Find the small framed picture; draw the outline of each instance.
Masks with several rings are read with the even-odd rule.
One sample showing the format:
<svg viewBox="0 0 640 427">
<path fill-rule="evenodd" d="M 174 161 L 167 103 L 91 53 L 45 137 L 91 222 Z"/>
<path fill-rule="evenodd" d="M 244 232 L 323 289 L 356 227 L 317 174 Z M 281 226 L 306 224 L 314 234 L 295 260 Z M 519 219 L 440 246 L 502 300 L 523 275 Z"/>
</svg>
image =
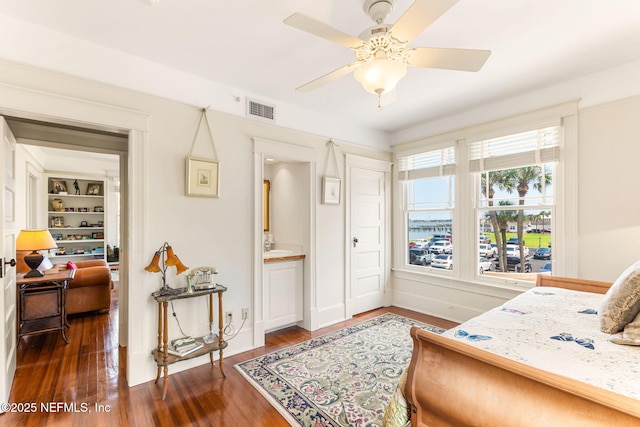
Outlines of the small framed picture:
<svg viewBox="0 0 640 427">
<path fill-rule="evenodd" d="M 66 181 L 62 180 L 52 180 L 52 190 L 54 194 L 67 194 L 67 188 Z"/>
<path fill-rule="evenodd" d="M 186 157 L 186 196 L 209 197 L 219 197 L 219 172 L 220 174 L 219 162 L 208 159 L 197 158 L 193 157 Z"/>
<path fill-rule="evenodd" d="M 102 194 L 102 183 L 88 183 L 87 186 L 86 195 L 90 195 L 97 196 Z"/>
<path fill-rule="evenodd" d="M 104 233 L 102 232 L 93 232 L 92 235 L 92 239 L 104 239 Z"/>
<path fill-rule="evenodd" d="M 51 226 L 55 228 L 63 228 L 64 226 L 64 218 L 60 216 L 56 216 L 51 218 Z"/>
<path fill-rule="evenodd" d="M 79 207 L 78 209 L 77 207 L 77 212 L 82 212 L 80 213 L 89 212 L 89 208 L 85 207 Z"/>
<path fill-rule="evenodd" d="M 75 212 L 75 208 L 71 207 L 65 207 L 64 210 L 66 212 Z"/>
<path fill-rule="evenodd" d="M 340 200 L 341 178 L 323 177 L 323 187 L 322 192 L 323 198 L 322 202 L 325 204 L 340 204 Z"/>
<path fill-rule="evenodd" d="M 52 233 L 52 238 L 53 236 L 54 240 L 61 240 L 63 239 L 63 235 L 60 233 Z"/>
</svg>

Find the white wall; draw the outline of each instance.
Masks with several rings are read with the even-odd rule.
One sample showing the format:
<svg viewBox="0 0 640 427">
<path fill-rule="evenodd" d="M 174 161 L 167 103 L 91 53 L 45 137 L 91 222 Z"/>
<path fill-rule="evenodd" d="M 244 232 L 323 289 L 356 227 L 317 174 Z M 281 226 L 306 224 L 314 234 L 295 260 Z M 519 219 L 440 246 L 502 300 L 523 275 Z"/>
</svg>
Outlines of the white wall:
<svg viewBox="0 0 640 427">
<path fill-rule="evenodd" d="M 270 208 L 271 213 L 270 220 L 271 225 L 269 233 L 273 235 L 276 245 L 299 245 L 305 253 L 309 252 L 308 242 L 309 230 L 309 213 L 308 174 L 309 164 L 300 162 L 280 162 L 269 167 L 265 166 L 265 178 L 271 181 L 270 192 L 271 197 Z"/>
<path fill-rule="evenodd" d="M 612 282 L 627 266 L 640 259 L 640 179 L 637 175 L 640 156 L 640 97 L 635 97 L 590 108 L 580 112 L 579 119 L 579 237 L 579 277 Z"/>
<path fill-rule="evenodd" d="M 225 311 L 233 311 L 238 328 L 242 307 L 253 307 L 253 263 L 251 247 L 253 239 L 253 136 L 306 147 L 317 152 L 318 189 L 325 159 L 328 137 L 312 135 L 262 122 L 210 111 L 210 119 L 221 168 L 220 199 L 185 197 L 184 190 L 185 157 L 189 151 L 196 126 L 200 117 L 200 108 L 101 84 L 6 62 L 0 62 L 0 90 L 9 94 L 0 99 L 0 113 L 7 114 L 7 105 L 21 113 L 39 114 L 43 107 L 30 96 L 30 90 L 61 95 L 60 101 L 67 99 L 86 100 L 93 104 L 110 106 L 142 116 L 148 116 L 143 148 L 133 150 L 144 170 L 129 172 L 144 181 L 142 200 L 129 200 L 133 213 L 144 212 L 146 217 L 140 222 L 142 229 L 131 229 L 131 236 L 141 236 L 140 253 L 129 254 L 130 314 L 131 335 L 128 350 L 132 361 L 130 385 L 155 379 L 156 367 L 149 353 L 157 343 L 156 304 L 149 294 L 160 287 L 160 276 L 143 271 L 155 251 L 167 240 L 187 266 L 215 265 L 221 270 L 216 280 L 230 289 L 224 296 Z M 317 210 L 317 238 L 316 271 L 331 272 L 317 276 L 317 286 L 324 295 L 341 295 L 345 286 L 344 261 L 333 259 L 344 249 L 344 214 L 342 206 Z M 207 309 L 205 299 L 179 301 L 174 304 L 183 330 L 191 335 L 204 333 Z M 343 153 L 389 160 L 389 153 L 341 143 L 338 162 L 344 162 Z M 232 342 L 224 354 L 228 355 L 254 347 L 250 325 Z M 207 362 L 206 357 L 172 366 L 170 373 Z M 83 112 L 75 110 L 71 105 L 59 114 L 64 117 L 83 116 Z M 182 279 L 169 274 L 169 282 L 173 287 L 182 286 Z M 171 336 L 178 336 L 176 321 L 169 324 Z M 323 319 L 323 324 L 341 320 L 339 315 L 331 319 Z M 322 311 L 325 301 L 319 298 L 317 308 Z"/>
</svg>

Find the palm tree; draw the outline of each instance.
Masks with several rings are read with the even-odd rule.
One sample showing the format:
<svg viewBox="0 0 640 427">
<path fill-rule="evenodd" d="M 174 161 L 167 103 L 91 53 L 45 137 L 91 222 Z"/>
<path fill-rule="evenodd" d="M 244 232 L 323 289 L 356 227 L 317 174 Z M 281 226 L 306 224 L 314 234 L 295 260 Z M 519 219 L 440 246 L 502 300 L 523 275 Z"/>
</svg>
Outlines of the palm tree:
<svg viewBox="0 0 640 427">
<path fill-rule="evenodd" d="M 494 210 L 489 213 L 494 215 L 497 223 L 497 231 L 495 234 L 497 242 L 500 238 L 502 242 L 502 250 L 499 250 L 499 271 L 507 271 L 506 252 L 506 235 L 508 228 L 508 224 L 516 219 L 518 215 L 518 211 L 512 210 L 502 210 L 496 211 Z M 500 201 L 498 206 L 510 206 L 514 204 L 509 201 Z"/>
<path fill-rule="evenodd" d="M 519 198 L 519 205 L 522 206 L 525 204 L 525 197 L 529 190 L 529 184 L 533 182 L 533 186 L 537 191 L 541 191 L 543 187 L 542 179 L 544 179 L 544 185 L 549 185 L 551 182 L 551 176 L 546 173 L 542 174 L 542 169 L 538 166 L 531 166 L 514 169 L 510 171 L 515 183 Z M 519 209 L 517 217 L 517 235 L 520 253 L 520 259 L 524 261 L 524 246 L 523 235 L 524 209 Z M 525 263 L 521 261 L 521 267 L 523 273 L 525 268 Z"/>
<path fill-rule="evenodd" d="M 494 185 L 497 185 L 499 189 L 511 192 L 513 191 L 513 184 L 512 180 L 508 179 L 508 175 L 507 171 L 495 171 L 491 172 L 486 172 L 481 174 L 481 189 L 482 193 L 487 199 L 488 206 L 493 206 L 493 198 L 495 194 Z M 498 256 L 500 268 L 503 272 L 506 265 L 506 235 L 501 235 L 499 232 L 500 229 L 497 214 L 495 210 L 492 210 L 488 212 L 489 217 L 495 237 L 498 250 Z"/>
</svg>

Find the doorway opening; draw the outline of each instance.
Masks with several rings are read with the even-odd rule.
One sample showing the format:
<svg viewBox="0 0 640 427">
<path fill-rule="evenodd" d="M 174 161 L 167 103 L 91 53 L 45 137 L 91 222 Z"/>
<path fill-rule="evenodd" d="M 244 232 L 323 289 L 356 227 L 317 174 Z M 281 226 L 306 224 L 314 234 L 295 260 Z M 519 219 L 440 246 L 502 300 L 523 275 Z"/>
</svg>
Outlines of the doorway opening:
<svg viewBox="0 0 640 427">
<path fill-rule="evenodd" d="M 112 293 L 112 307 L 117 302 L 117 327 L 112 329 L 118 336 L 111 337 L 111 341 L 125 347 L 127 342 L 127 297 L 126 275 L 119 274 L 122 266 L 127 264 L 127 260 L 122 258 L 114 259 L 112 255 L 122 253 L 119 249 L 124 239 L 127 223 L 126 211 L 122 214 L 126 199 L 121 197 L 121 188 L 127 189 L 127 170 L 129 138 L 127 134 L 111 130 L 95 129 L 9 116 L 3 116 L 16 139 L 17 145 L 22 151 L 20 158 L 24 160 L 26 172 L 25 185 L 26 197 L 21 200 L 26 215 L 25 228 L 49 228 L 47 213 L 50 209 L 47 191 L 48 177 L 65 174 L 76 176 L 80 179 L 101 178 L 105 183 L 103 191 L 105 204 L 108 208 L 104 214 L 105 225 L 103 235 L 95 237 L 104 239 L 105 259 L 111 262 L 112 277 L 116 283 Z M 61 257 L 56 263 L 65 262 Z"/>
</svg>

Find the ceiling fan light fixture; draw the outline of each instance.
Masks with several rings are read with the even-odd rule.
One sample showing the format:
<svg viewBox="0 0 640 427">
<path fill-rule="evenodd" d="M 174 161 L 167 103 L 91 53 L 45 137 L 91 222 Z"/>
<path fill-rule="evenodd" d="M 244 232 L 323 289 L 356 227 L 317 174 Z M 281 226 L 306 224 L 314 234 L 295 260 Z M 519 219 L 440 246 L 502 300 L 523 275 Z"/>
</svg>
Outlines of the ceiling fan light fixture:
<svg viewBox="0 0 640 427">
<path fill-rule="evenodd" d="M 379 58 L 366 62 L 355 70 L 354 75 L 355 79 L 361 84 L 365 90 L 374 94 L 379 95 L 390 91 L 394 89 L 399 81 L 406 75 L 407 67 L 405 63 L 396 60 L 385 58 Z"/>
</svg>

